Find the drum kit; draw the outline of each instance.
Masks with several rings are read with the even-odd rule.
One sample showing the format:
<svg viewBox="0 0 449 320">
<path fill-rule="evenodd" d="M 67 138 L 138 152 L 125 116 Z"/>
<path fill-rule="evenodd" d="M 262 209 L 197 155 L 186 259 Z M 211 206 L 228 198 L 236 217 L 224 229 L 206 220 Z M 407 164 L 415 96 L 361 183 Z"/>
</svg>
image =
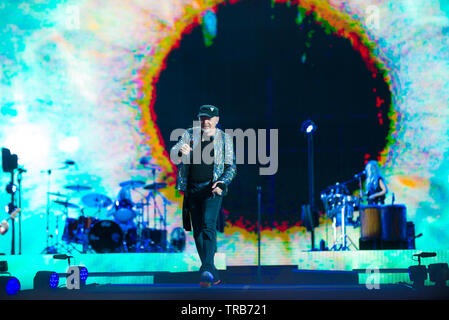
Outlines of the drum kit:
<svg viewBox="0 0 449 320">
<path fill-rule="evenodd" d="M 350 245 L 354 246 L 357 249 L 354 243 L 346 233 L 346 226 L 349 224 L 357 224 L 354 220 L 354 211 L 358 209 L 360 205 L 362 197 L 351 196 L 345 182 L 344 184 L 336 183 L 336 184 L 328 187 L 321 192 L 320 196 L 327 216 L 332 219 L 333 232 L 334 236 L 334 243 L 330 250 L 337 251 L 350 250 Z M 337 226 L 341 226 L 340 231 L 340 235 L 337 234 Z"/>
<path fill-rule="evenodd" d="M 390 243 L 396 246 L 396 242 L 407 242 L 407 237 L 406 233 L 407 227 L 406 209 L 405 205 L 394 205 L 394 194 L 392 205 L 377 205 L 365 204 L 366 197 L 362 193 L 361 175 L 359 174 L 353 177 L 358 178 L 359 190 L 359 196 L 351 195 L 347 187 L 353 180 L 342 183 L 338 183 L 328 187 L 320 193 L 321 198 L 326 215 L 333 220 L 334 245 L 329 249 L 334 251 L 349 250 L 351 245 L 356 249 L 358 248 L 346 233 L 346 225 L 352 225 L 355 227 L 360 227 L 361 241 L 369 241 L 382 242 L 384 247 Z M 357 219 L 353 218 L 355 210 L 359 212 Z M 340 235 L 337 234 L 337 226 L 340 226 Z"/>
<path fill-rule="evenodd" d="M 168 185 L 162 182 L 155 182 L 148 184 L 139 180 L 130 180 L 119 183 L 120 189 L 115 201 L 101 193 L 91 192 L 93 188 L 87 185 L 65 185 L 64 189 L 74 192 L 76 198 L 80 199 L 80 204 L 75 203 L 69 196 L 58 192 L 47 192 L 48 198 L 47 208 L 53 203 L 62 208 L 62 213 L 48 216 L 56 216 L 55 231 L 55 243 L 51 246 L 47 245 L 43 253 L 55 253 L 76 251 L 82 253 L 159 252 L 177 251 L 166 241 L 166 211 L 167 199 L 158 191 Z M 61 215 L 65 221 L 64 230 L 59 242 L 59 219 Z M 54 237 L 49 234 L 47 221 L 47 237 Z"/>
</svg>

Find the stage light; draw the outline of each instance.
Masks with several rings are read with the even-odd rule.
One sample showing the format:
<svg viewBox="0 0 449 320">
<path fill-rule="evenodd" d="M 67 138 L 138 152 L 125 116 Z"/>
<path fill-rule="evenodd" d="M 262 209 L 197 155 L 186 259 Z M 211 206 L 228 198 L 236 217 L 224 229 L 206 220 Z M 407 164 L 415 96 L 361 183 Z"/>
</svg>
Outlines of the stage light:
<svg viewBox="0 0 449 320">
<path fill-rule="evenodd" d="M 307 140 L 307 148 L 308 176 L 309 202 L 304 208 L 308 207 L 311 213 L 310 217 L 317 216 L 317 212 L 315 204 L 315 197 L 314 184 L 315 186 L 314 177 L 314 148 L 313 137 L 317 129 L 316 124 L 311 120 L 307 120 L 302 123 L 301 128 L 301 132 L 306 136 Z M 311 250 L 314 251 L 315 249 L 315 238 L 314 229 L 316 225 L 312 221 L 310 230 L 307 230 L 311 232 Z M 309 217 L 309 215 L 304 215 L 304 217 Z M 306 209 L 302 211 L 307 212 Z"/>
<path fill-rule="evenodd" d="M 88 271 L 86 267 L 80 266 L 79 268 L 80 280 L 85 283 L 86 279 L 87 281 L 88 275 Z"/>
<path fill-rule="evenodd" d="M 48 271 L 40 271 L 36 273 L 36 274 L 33 281 L 34 289 L 37 290 L 49 290 L 57 288 L 59 283 L 59 277 L 57 273 L 56 272 Z"/>
<path fill-rule="evenodd" d="M 17 278 L 10 276 L 0 276 L 0 290 L 1 294 L 14 295 L 16 295 L 20 290 L 20 282 Z"/>
<path fill-rule="evenodd" d="M 88 272 L 87 268 L 83 266 L 69 266 L 67 270 L 67 277 L 66 281 L 67 289 L 79 289 L 83 288 L 86 284 L 86 281 L 89 275 Z"/>
<path fill-rule="evenodd" d="M 302 132 L 307 135 L 312 134 L 313 134 L 316 132 L 317 128 L 316 124 L 312 121 L 310 120 L 306 120 L 308 121 L 304 121 L 301 126 L 301 132 Z"/>
<path fill-rule="evenodd" d="M 444 286 L 446 285 L 446 281 L 449 280 L 449 268 L 447 263 L 437 263 L 435 264 L 429 264 L 428 267 L 429 278 L 431 282 L 434 282 L 436 286 Z"/>
<path fill-rule="evenodd" d="M 409 269 L 409 275 L 410 279 L 415 287 L 423 287 L 424 285 L 425 280 L 427 280 L 427 271 L 426 266 L 422 265 L 416 265 L 414 266 L 410 266 Z"/>
</svg>

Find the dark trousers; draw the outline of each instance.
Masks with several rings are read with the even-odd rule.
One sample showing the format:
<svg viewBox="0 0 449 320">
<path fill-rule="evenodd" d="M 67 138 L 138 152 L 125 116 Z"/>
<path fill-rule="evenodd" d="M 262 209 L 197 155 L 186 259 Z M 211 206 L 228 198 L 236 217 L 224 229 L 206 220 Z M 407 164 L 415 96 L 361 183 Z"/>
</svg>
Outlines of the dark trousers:
<svg viewBox="0 0 449 320">
<path fill-rule="evenodd" d="M 207 271 L 211 272 L 215 280 L 219 280 L 219 275 L 214 263 L 214 257 L 217 250 L 217 221 L 222 201 L 222 196 L 212 194 L 212 183 L 203 183 L 201 184 L 191 184 L 189 187 L 189 208 L 191 215 L 194 239 L 199 256 L 202 264 L 200 272 Z"/>
</svg>

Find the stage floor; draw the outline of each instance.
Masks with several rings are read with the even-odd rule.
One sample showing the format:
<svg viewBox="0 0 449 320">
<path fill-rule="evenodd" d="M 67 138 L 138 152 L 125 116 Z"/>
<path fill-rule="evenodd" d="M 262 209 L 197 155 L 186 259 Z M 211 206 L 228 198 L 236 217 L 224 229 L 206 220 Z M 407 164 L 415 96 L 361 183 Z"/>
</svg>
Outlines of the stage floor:
<svg viewBox="0 0 449 320">
<path fill-rule="evenodd" d="M 57 260 L 51 255 L 40 255 L 0 256 L 0 260 L 8 262 L 9 273 L 21 282 L 21 292 L 16 296 L 7 297 L 14 299 L 117 299 L 149 300 L 168 299 L 176 300 L 265 299 L 271 300 L 336 299 L 448 299 L 447 291 L 436 291 L 431 282 L 426 280 L 427 291 L 417 291 L 412 289 L 407 267 L 419 264 L 411 258 L 422 250 L 393 250 L 361 251 L 329 251 L 298 252 L 298 264 L 289 266 L 261 266 L 259 278 L 257 266 L 226 266 L 226 255 L 218 253 L 215 260 L 223 281 L 222 285 L 206 289 L 198 286 L 200 262 L 196 253 L 137 253 L 115 254 L 77 254 L 71 260 L 71 265 L 81 265 L 86 267 L 90 273 L 83 290 L 67 290 L 66 285 L 67 260 Z M 37 292 L 33 290 L 33 279 L 37 271 L 52 271 L 59 274 L 59 287 L 53 292 Z M 422 259 L 423 266 L 434 263 L 448 262 L 449 251 L 436 251 L 436 257 Z"/>
<path fill-rule="evenodd" d="M 420 290 L 415 290 L 407 285 L 381 285 L 379 289 L 369 289 L 363 285 L 336 285 L 332 286 L 326 285 L 240 285 L 224 284 L 209 288 L 203 288 L 198 285 L 177 285 L 91 285 L 79 290 L 68 290 L 63 288 L 50 292 L 42 292 L 31 290 L 22 291 L 19 295 L 11 297 L 9 299 L 28 300 L 117 300 L 225 300 L 229 301 L 238 300 L 408 300 L 417 299 L 434 300 L 449 299 L 449 288 L 440 289 L 433 287 L 426 287 Z"/>
</svg>

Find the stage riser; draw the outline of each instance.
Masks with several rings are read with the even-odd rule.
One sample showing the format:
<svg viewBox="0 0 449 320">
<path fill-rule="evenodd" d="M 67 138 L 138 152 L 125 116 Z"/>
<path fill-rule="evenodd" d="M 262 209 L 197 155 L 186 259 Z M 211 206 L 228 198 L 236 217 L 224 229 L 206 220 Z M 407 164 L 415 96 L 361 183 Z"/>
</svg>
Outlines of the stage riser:
<svg viewBox="0 0 449 320">
<path fill-rule="evenodd" d="M 258 268 L 254 266 L 249 267 L 229 267 L 225 270 L 220 272 L 220 276 L 224 283 L 229 284 L 239 284 L 248 285 L 252 284 L 277 285 L 354 285 L 358 284 L 358 275 L 356 272 L 346 271 L 312 271 L 297 270 L 295 266 L 268 266 L 270 267 L 262 266 L 260 272 L 260 283 L 258 276 Z M 194 284 L 198 283 L 199 275 L 197 272 L 188 272 L 184 273 L 155 274 L 154 281 L 155 284 Z"/>
<path fill-rule="evenodd" d="M 423 252 L 422 250 L 361 250 L 357 251 L 328 251 L 300 252 L 298 260 L 298 270 L 331 270 L 350 271 L 359 270 L 359 284 L 364 284 L 371 281 L 381 284 L 392 284 L 400 282 L 411 283 L 407 269 L 411 266 L 419 263 L 412 260 L 413 255 Z M 435 263 L 449 263 L 449 250 L 432 251 L 437 254 L 436 257 L 426 258 L 421 259 L 421 265 L 427 265 Z M 388 273 L 388 269 L 404 269 L 403 272 L 396 270 Z M 426 284 L 431 285 L 431 282 L 427 279 Z"/>
<path fill-rule="evenodd" d="M 112 284 L 118 283 L 123 284 L 125 280 L 111 274 L 115 273 L 164 272 L 178 272 L 197 271 L 201 265 L 198 255 L 195 253 L 121 253 L 117 254 L 76 254 L 71 261 L 71 265 L 82 265 L 87 267 L 89 273 L 105 273 L 102 277 L 88 278 L 87 283 Z M 33 281 L 35 274 L 39 271 L 53 271 L 59 274 L 63 274 L 67 272 L 68 264 L 67 260 L 55 260 L 52 255 L 18 255 L 10 256 L 0 256 L 0 261 L 8 261 L 8 269 L 11 274 L 19 279 L 22 290 L 33 289 Z M 218 270 L 222 270 L 226 269 L 226 256 L 222 253 L 217 253 L 215 257 L 215 264 Z M 149 275 L 145 275 L 143 280 L 138 279 L 140 275 L 137 276 L 129 275 L 130 284 L 140 284 L 138 283 L 149 284 L 154 280 Z M 65 287 L 65 278 L 61 278 L 60 285 L 62 280 Z"/>
</svg>

